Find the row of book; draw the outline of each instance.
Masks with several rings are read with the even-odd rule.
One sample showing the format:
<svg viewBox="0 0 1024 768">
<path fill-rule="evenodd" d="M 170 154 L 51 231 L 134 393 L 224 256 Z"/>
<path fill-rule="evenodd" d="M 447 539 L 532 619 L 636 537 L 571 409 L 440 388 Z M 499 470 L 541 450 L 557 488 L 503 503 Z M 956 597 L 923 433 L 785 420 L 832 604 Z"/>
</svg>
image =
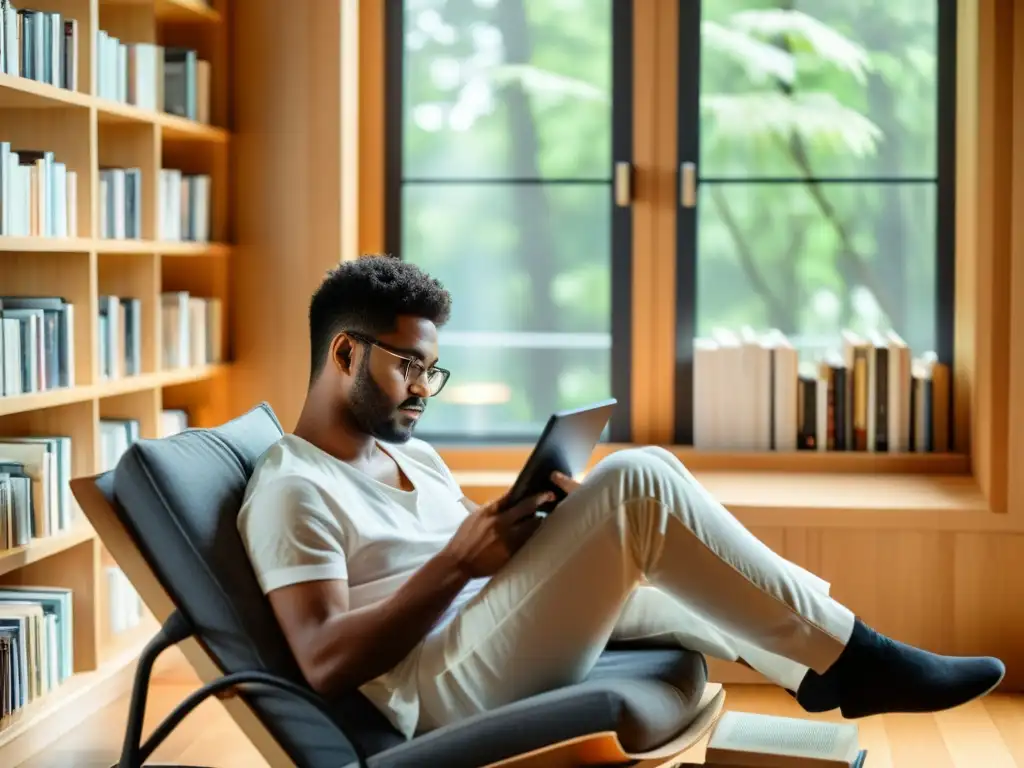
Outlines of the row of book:
<svg viewBox="0 0 1024 768">
<path fill-rule="evenodd" d="M 135 43 L 125 42 L 104 30 L 98 30 L 96 37 L 96 95 L 102 98 L 136 106 L 143 109 L 156 110 L 183 117 L 204 124 L 210 124 L 210 103 L 211 69 L 210 63 L 199 58 L 196 50 L 180 47 L 163 46 L 153 43 Z"/>
<path fill-rule="evenodd" d="M 78 23 L 76 19 L 67 18 L 56 12 L 17 8 L 8 0 L 0 0 L 0 67 L 5 74 L 22 77 L 69 90 L 78 90 Z"/>
<path fill-rule="evenodd" d="M 167 241 L 209 242 L 210 236 L 211 196 L 211 177 L 207 174 L 188 174 L 176 169 L 162 169 L 160 175 L 158 193 L 158 238 Z M 99 207 L 99 234 L 101 238 L 122 239 L 140 239 L 142 235 L 143 182 L 140 168 L 102 168 L 100 174 Z"/>
<path fill-rule="evenodd" d="M 41 392 L 75 385 L 75 364 L 74 305 L 58 297 L 0 296 L 0 397 Z"/>
<path fill-rule="evenodd" d="M 72 438 L 65 435 L 36 435 L 32 436 L 0 436 L 0 551 L 26 546 L 33 540 L 47 537 L 69 530 L 80 517 L 81 513 L 70 489 L 72 476 Z M 115 468 L 119 460 L 140 435 L 140 422 L 136 419 L 102 418 L 99 423 L 100 439 L 99 470 L 106 471 Z M 159 437 L 169 436 L 188 428 L 188 413 L 180 409 L 165 409 L 161 414 Z"/>
<path fill-rule="evenodd" d="M 65 163 L 58 161 L 53 151 L 12 147 L 11 142 L 0 142 L 0 236 L 76 237 L 78 232 L 77 213 L 77 172 L 68 169 Z"/>
<path fill-rule="evenodd" d="M 142 370 L 142 304 L 139 298 L 103 295 L 98 298 L 98 307 L 99 377 L 104 380 L 111 380 L 140 374 Z"/>
<path fill-rule="evenodd" d="M 74 624 L 72 590 L 64 587 L 24 585 L 2 585 L 0 589 L 0 716 L 8 716 L 55 690 L 74 673 Z"/>
<path fill-rule="evenodd" d="M 895 330 L 862 335 L 846 330 L 836 351 L 822 355 L 817 361 L 803 361 L 790 339 L 776 329 L 762 334 L 745 327 L 738 333 L 724 328 L 694 342 L 693 383 L 693 444 L 698 449 L 758 451 L 858 451 L 895 453 L 918 452 L 945 452 L 949 450 L 950 368 L 929 351 L 917 356 Z"/>
<path fill-rule="evenodd" d="M 206 174 L 187 174 L 177 169 L 162 169 L 160 175 L 158 194 L 158 238 L 167 241 L 208 242 L 210 235 L 211 177 Z M 140 168 L 104 168 L 100 170 L 99 208 L 99 234 L 101 238 L 122 239 L 140 239 L 142 235 L 143 182 Z"/>
<path fill-rule="evenodd" d="M 79 518 L 79 511 L 70 489 L 72 474 L 72 440 L 67 435 L 41 435 L 37 436 L 0 436 L 0 551 L 26 546 L 34 539 L 46 538 L 70 529 Z"/>
<path fill-rule="evenodd" d="M 162 329 L 162 349 L 163 367 L 167 369 L 186 368 L 219 363 L 223 361 L 222 337 L 223 333 L 222 303 L 220 299 L 194 296 L 186 291 L 164 292 L 161 297 Z"/>
<path fill-rule="evenodd" d="M 115 634 L 132 628 L 140 623 L 143 613 L 142 602 L 134 588 L 118 566 L 110 566 L 105 569 L 107 595 L 107 618 L 110 631 Z M 104 418 L 99 421 L 100 439 L 99 471 L 112 471 L 132 444 L 140 438 L 140 423 L 139 419 L 123 418 Z"/>
<path fill-rule="evenodd" d="M 164 409 L 161 413 L 161 419 L 159 429 L 159 438 L 168 437 L 184 431 L 189 428 L 189 417 L 188 412 L 184 409 Z"/>
<path fill-rule="evenodd" d="M 115 469 L 121 458 L 131 445 L 140 438 L 140 423 L 138 419 L 124 418 L 101 418 L 99 422 L 100 440 L 99 471 L 103 472 Z"/>
<path fill-rule="evenodd" d="M 0 397 L 30 394 L 75 386 L 75 360 L 74 305 L 59 297 L 0 296 Z M 191 296 L 186 290 L 162 294 L 163 362 L 164 368 L 183 368 L 223 362 L 223 321 L 221 299 Z M 142 370 L 142 301 L 136 297 L 101 295 L 98 299 L 98 372 L 101 380 L 113 380 L 140 374 Z"/>
<path fill-rule="evenodd" d="M 144 607 L 140 596 L 126 576 L 120 568 L 114 565 L 105 567 L 105 573 L 107 593 L 107 617 L 109 629 L 113 635 L 130 630 L 140 624 L 144 614 Z"/>
<path fill-rule="evenodd" d="M 142 239 L 142 173 L 140 168 L 122 168 L 102 167 L 99 172 L 99 237 L 105 239 Z"/>
<path fill-rule="evenodd" d="M 159 211 L 158 238 L 165 241 L 210 242 L 211 199 L 211 177 L 206 174 L 188 174 L 176 169 L 163 169 L 160 176 L 159 187 Z"/>
</svg>

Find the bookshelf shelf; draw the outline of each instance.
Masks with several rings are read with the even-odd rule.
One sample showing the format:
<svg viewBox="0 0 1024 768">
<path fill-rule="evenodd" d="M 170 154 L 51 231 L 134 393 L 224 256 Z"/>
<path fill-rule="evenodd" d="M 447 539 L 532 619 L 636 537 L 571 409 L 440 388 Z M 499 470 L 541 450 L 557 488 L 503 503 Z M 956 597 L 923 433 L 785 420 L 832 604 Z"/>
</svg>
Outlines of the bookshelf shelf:
<svg viewBox="0 0 1024 768">
<path fill-rule="evenodd" d="M 9 163 L 0 179 L 0 377 L 0 647 L 28 634 L 31 621 L 40 633 L 44 614 L 11 623 L 13 589 L 32 589 L 49 594 L 49 610 L 70 610 L 73 636 L 41 658 L 63 658 L 59 683 L 49 692 L 32 691 L 9 715 L 0 714 L 0 765 L 18 765 L 92 710 L 129 689 L 131 664 L 157 627 L 66 490 L 68 480 L 110 470 L 133 440 L 159 437 L 187 426 L 210 426 L 223 420 L 230 367 L 229 262 L 233 252 L 228 164 L 230 148 L 227 0 L 151 0 L 37 0 L 16 23 L 42 23 L 51 50 L 60 51 L 61 67 L 44 62 L 44 73 L 0 71 L 0 162 Z"/>
<path fill-rule="evenodd" d="M 52 408 L 125 394 L 208 380 L 225 373 L 230 367 L 226 364 L 212 364 L 195 367 L 140 374 L 102 382 L 95 385 L 86 385 L 30 394 L 5 397 L 0 397 L 0 417 Z"/>
<path fill-rule="evenodd" d="M 0 575 L 6 574 L 10 572 L 60 553 L 94 538 L 95 534 L 92 528 L 86 523 L 81 523 L 66 532 L 46 538 L 35 540 L 28 545 L 0 552 Z"/>
<path fill-rule="evenodd" d="M 144 109 L 131 105 L 100 98 L 39 82 L 27 78 L 0 73 L 0 109 L 39 109 L 70 108 L 95 109 L 99 124 L 135 123 L 160 126 L 165 138 L 184 140 L 202 140 L 223 144 L 230 140 L 231 134 L 225 129 L 174 115 Z"/>
<path fill-rule="evenodd" d="M 23 77 L 0 73 L 0 109 L 28 109 L 76 107 L 86 109 L 94 105 L 94 101 L 89 95 Z"/>
<path fill-rule="evenodd" d="M 224 129 L 173 115 L 155 112 L 130 105 L 103 99 L 94 99 L 99 124 L 133 123 L 160 126 L 163 138 L 183 140 L 202 140 L 218 143 L 228 143 L 231 134 Z"/>
<path fill-rule="evenodd" d="M 155 241 L 128 239 L 103 239 L 48 237 L 37 236 L 25 237 L 0 236 L 0 253 L 72 253 L 87 254 L 91 252 L 103 253 L 156 254 L 167 256 L 200 256 L 221 257 L 229 255 L 232 249 L 230 244 L 214 242 L 167 241 Z"/>
<path fill-rule="evenodd" d="M 101 0 L 100 6 L 132 6 L 149 5 L 153 7 L 157 19 L 164 22 L 180 22 L 184 21 L 218 23 L 222 20 L 221 13 L 200 0 Z"/>
<path fill-rule="evenodd" d="M 0 236 L 0 252 L 29 253 L 47 252 L 52 253 L 88 253 L 95 249 L 93 241 L 85 238 L 48 237 L 36 236 L 24 237 Z"/>
</svg>

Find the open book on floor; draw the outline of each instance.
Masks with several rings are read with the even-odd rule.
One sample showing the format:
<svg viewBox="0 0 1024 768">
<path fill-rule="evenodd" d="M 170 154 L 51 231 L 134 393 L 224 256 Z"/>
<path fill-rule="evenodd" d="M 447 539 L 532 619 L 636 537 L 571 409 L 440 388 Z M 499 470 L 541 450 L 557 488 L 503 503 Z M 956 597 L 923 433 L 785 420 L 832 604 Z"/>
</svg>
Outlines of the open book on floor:
<svg viewBox="0 0 1024 768">
<path fill-rule="evenodd" d="M 723 714 L 710 736 L 705 756 L 704 768 L 863 768 L 867 752 L 859 746 L 857 725 L 849 723 L 837 723 L 730 711 Z"/>
</svg>

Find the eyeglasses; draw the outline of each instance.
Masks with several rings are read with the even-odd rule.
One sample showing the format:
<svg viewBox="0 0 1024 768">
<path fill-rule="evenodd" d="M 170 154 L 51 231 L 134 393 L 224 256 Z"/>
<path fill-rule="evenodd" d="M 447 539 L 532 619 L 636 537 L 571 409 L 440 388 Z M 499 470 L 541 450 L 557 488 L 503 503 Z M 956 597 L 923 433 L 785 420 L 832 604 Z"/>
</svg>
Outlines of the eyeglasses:
<svg viewBox="0 0 1024 768">
<path fill-rule="evenodd" d="M 353 331 L 343 331 L 349 336 L 357 340 L 378 348 L 402 362 L 402 373 L 407 384 L 417 381 L 422 377 L 426 376 L 427 387 L 430 397 L 437 395 L 443 388 L 451 375 L 449 370 L 435 366 L 428 369 L 417 359 L 401 353 L 392 347 L 371 337 Z"/>
</svg>

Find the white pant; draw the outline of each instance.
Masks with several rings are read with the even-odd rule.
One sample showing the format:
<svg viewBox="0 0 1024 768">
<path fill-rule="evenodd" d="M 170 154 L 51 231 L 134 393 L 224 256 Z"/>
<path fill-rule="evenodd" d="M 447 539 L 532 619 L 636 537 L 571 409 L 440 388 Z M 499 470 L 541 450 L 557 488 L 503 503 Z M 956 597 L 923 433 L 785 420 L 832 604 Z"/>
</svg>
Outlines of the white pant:
<svg viewBox="0 0 1024 768">
<path fill-rule="evenodd" d="M 701 486 L 672 453 L 655 447 L 618 451 L 599 463 L 581 486 L 556 509 L 515 557 L 444 627 L 424 640 L 416 672 L 421 704 L 420 730 L 429 730 L 508 703 L 583 680 L 610 639 L 666 641 L 728 661 L 742 659 L 770 679 L 795 691 L 808 667 L 822 673 L 838 656 L 853 630 L 854 614 L 827 595 L 829 585 L 773 552 L 747 530 Z"/>
</svg>

